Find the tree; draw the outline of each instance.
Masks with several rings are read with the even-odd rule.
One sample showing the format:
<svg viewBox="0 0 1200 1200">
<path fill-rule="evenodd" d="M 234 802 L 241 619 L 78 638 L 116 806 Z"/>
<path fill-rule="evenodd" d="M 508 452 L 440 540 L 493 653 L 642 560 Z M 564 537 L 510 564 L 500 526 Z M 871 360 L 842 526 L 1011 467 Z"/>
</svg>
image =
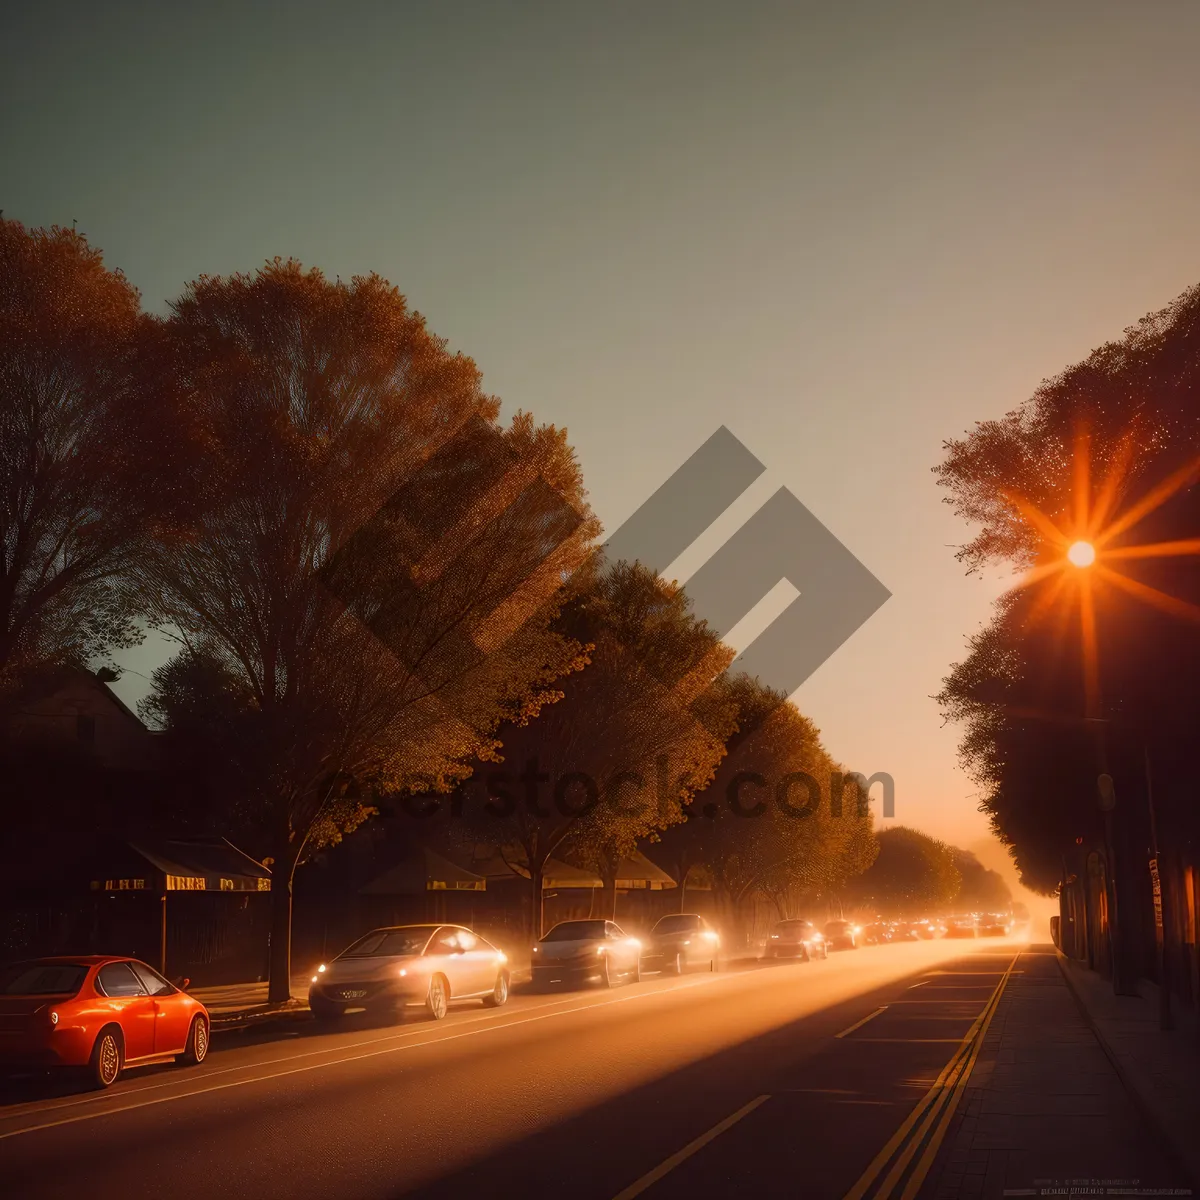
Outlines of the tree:
<svg viewBox="0 0 1200 1200">
<path fill-rule="evenodd" d="M 466 772 L 468 760 L 493 754 L 495 728 L 504 717 L 525 719 L 554 694 L 552 682 L 578 659 L 579 647 L 551 628 L 561 576 L 580 561 L 595 531 L 575 459 L 561 431 L 538 426 L 524 413 L 504 429 L 470 359 L 448 352 L 396 290 L 376 275 L 334 283 L 292 261 L 274 260 L 252 276 L 199 279 L 172 305 L 161 385 L 184 398 L 208 450 L 192 482 L 201 498 L 195 534 L 183 545 L 163 546 L 139 576 L 146 605 L 158 623 L 178 631 L 186 646 L 182 660 L 159 673 L 157 705 L 169 729 L 189 727 L 226 750 L 242 782 L 228 794 L 236 816 L 258 831 L 257 843 L 274 861 L 270 1000 L 289 995 L 292 879 L 300 861 L 366 819 L 374 793 L 447 789 Z"/>
<path fill-rule="evenodd" d="M 828 894 L 871 861 L 874 841 L 869 812 L 856 785 L 850 803 L 834 811 L 831 783 L 840 770 L 822 747 L 817 730 L 786 698 L 740 673 L 725 683 L 735 706 L 738 731 L 730 739 L 727 753 L 710 784 L 698 794 L 686 811 L 687 821 L 663 834 L 664 850 L 681 878 L 696 866 L 712 881 L 727 927 L 737 927 L 744 902 L 757 892 L 769 896 L 782 913 L 799 899 Z"/>
<path fill-rule="evenodd" d="M 683 818 L 683 805 L 710 777 L 724 750 L 724 737 L 732 728 L 732 709 L 712 683 L 734 656 L 705 625 L 693 616 L 685 593 L 639 565 L 595 561 L 575 581 L 558 625 L 564 636 L 587 646 L 587 665 L 562 681 L 562 699 L 544 707 L 534 721 L 509 723 L 501 732 L 505 770 L 480 766 L 475 786 L 460 797 L 460 837 L 497 846 L 531 882 L 531 926 L 540 937 L 543 871 L 550 857 L 566 857 L 600 872 L 611 912 L 618 864 L 642 842 Z"/>
<path fill-rule="evenodd" d="M 960 876 L 960 889 L 954 900 L 955 906 L 964 911 L 1000 912 L 1007 911 L 1013 903 L 1010 889 L 998 872 L 985 867 L 973 853 L 956 847 L 950 847 L 951 853 Z"/>
<path fill-rule="evenodd" d="M 156 333 L 156 324 L 141 312 L 139 295 L 120 271 L 110 271 L 81 234 L 61 228 L 26 230 L 20 223 L 0 217 L 0 686 L 31 667 L 69 663 L 82 666 L 106 652 L 138 640 L 130 578 L 150 535 L 167 536 L 186 496 L 178 482 L 191 449 L 168 400 L 140 386 L 142 365 Z"/>
<path fill-rule="evenodd" d="M 960 890 L 961 880 L 953 849 L 940 841 L 911 828 L 896 826 L 878 833 L 878 856 L 856 883 L 855 892 L 860 901 L 882 912 L 887 911 L 900 915 L 912 915 L 923 910 L 943 908 L 953 902 Z"/>
<path fill-rule="evenodd" d="M 1015 411 L 949 443 L 936 473 L 956 512 L 979 530 L 958 555 L 970 570 L 1004 562 L 1025 573 L 1018 587 L 1000 600 L 992 624 L 968 640 L 968 654 L 947 676 L 939 699 L 947 716 L 964 727 L 960 758 L 982 789 L 982 806 L 999 838 L 1013 850 L 1024 885 L 1051 893 L 1067 871 L 1065 857 L 1077 843 L 1100 839 L 1095 783 L 1099 771 L 1112 773 L 1124 798 L 1116 832 L 1139 857 L 1147 839 L 1143 758 L 1154 760 L 1160 826 L 1183 840 L 1200 832 L 1187 785 L 1191 732 L 1200 709 L 1200 647 L 1193 630 L 1200 613 L 1200 570 L 1195 533 L 1200 521 L 1197 446 L 1200 442 L 1200 287 L 1194 289 L 1048 382 Z M 1066 546 L 1076 538 L 1091 540 L 1100 550 L 1095 567 L 1075 572 L 1065 561 Z"/>
</svg>

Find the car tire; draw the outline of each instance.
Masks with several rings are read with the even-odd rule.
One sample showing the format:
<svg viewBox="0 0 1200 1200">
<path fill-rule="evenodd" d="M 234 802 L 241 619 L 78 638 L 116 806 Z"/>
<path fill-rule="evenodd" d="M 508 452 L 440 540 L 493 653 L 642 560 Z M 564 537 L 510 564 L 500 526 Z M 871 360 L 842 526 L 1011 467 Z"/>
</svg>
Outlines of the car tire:
<svg viewBox="0 0 1200 1200">
<path fill-rule="evenodd" d="M 484 998 L 483 1002 L 486 1007 L 495 1008 L 503 1006 L 508 999 L 509 981 L 507 973 L 499 972 L 492 993 Z"/>
<path fill-rule="evenodd" d="M 93 1047 L 88 1066 L 88 1076 L 94 1087 L 102 1090 L 112 1086 L 118 1080 L 124 1065 L 124 1055 L 123 1038 L 120 1028 L 116 1026 L 107 1026 L 100 1031 Z"/>
<path fill-rule="evenodd" d="M 436 974 L 431 977 L 425 1003 L 427 1012 L 433 1020 L 440 1021 L 447 1015 L 450 993 L 448 983 L 443 975 Z"/>
<path fill-rule="evenodd" d="M 189 1031 L 188 1037 L 183 1054 L 177 1057 L 176 1062 L 191 1066 L 200 1065 L 206 1059 L 209 1047 L 210 1029 L 208 1021 L 198 1013 L 193 1019 Z"/>
<path fill-rule="evenodd" d="M 344 1014 L 344 1009 L 339 1006 L 318 1001 L 310 1003 L 310 1010 L 314 1019 L 320 1022 L 330 1022 L 341 1018 Z"/>
</svg>

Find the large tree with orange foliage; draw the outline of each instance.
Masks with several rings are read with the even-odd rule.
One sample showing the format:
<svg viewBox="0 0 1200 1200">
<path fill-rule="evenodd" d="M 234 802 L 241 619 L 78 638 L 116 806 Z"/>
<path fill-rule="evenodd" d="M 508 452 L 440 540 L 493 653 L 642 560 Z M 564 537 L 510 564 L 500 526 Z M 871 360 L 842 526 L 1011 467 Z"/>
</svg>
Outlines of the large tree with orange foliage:
<svg viewBox="0 0 1200 1200">
<path fill-rule="evenodd" d="M 165 331 L 171 347 L 167 387 L 186 404 L 208 449 L 195 483 L 201 503 L 193 539 L 165 547 L 142 574 L 147 603 L 158 621 L 181 632 L 189 649 L 159 675 L 155 705 L 169 729 L 194 729 L 227 749 L 233 770 L 220 792 L 275 865 L 270 997 L 282 1001 L 289 990 L 292 874 L 304 855 L 337 839 L 367 816 L 372 793 L 447 788 L 466 771 L 465 762 L 494 753 L 494 728 L 506 717 L 522 718 L 556 696 L 553 680 L 579 661 L 580 645 L 551 628 L 557 591 L 597 533 L 574 457 L 562 431 L 536 425 L 526 413 L 501 427 L 497 401 L 483 392 L 475 364 L 432 335 L 397 290 L 376 275 L 338 283 L 279 259 L 250 276 L 199 279 L 175 302 Z"/>
</svg>

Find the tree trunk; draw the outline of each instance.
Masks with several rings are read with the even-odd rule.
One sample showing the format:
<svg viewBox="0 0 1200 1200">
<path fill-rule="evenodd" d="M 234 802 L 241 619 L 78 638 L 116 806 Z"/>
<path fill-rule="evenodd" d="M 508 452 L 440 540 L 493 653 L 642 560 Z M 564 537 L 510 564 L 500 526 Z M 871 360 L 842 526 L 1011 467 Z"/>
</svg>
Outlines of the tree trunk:
<svg viewBox="0 0 1200 1200">
<path fill-rule="evenodd" d="M 271 884 L 271 919 L 268 1003 L 279 1004 L 291 1000 L 291 949 L 293 882 L 297 854 L 289 847 L 273 864 Z"/>
<path fill-rule="evenodd" d="M 541 868 L 533 869 L 531 865 L 530 871 L 531 899 L 531 928 L 533 941 L 540 941 L 543 931 L 544 905 L 543 872 Z"/>
</svg>

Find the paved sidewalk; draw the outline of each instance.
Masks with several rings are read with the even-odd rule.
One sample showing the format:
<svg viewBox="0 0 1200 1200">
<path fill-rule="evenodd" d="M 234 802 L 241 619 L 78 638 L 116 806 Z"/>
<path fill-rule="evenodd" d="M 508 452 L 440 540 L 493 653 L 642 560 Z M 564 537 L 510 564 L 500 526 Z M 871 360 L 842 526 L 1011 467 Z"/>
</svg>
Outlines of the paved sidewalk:
<svg viewBox="0 0 1200 1200">
<path fill-rule="evenodd" d="M 1036 946 L 1021 954 L 994 1013 L 976 1063 L 920 1196 L 925 1200 L 982 1200 L 1015 1195 L 1191 1195 L 1187 1180 L 1127 1090 L 1067 984 L 1052 946 Z"/>
<path fill-rule="evenodd" d="M 1173 1000 L 1173 1030 L 1161 1031 L 1158 1022 L 1158 988 L 1145 980 L 1138 983 L 1139 996 L 1115 996 L 1110 982 L 1081 964 L 1059 956 L 1069 984 L 1084 1007 L 1096 1033 L 1148 1119 L 1163 1132 L 1192 1178 L 1194 1187 L 1200 1187 L 1200 1029 L 1194 1011 Z"/>
<path fill-rule="evenodd" d="M 263 1008 L 267 1007 L 268 982 L 262 981 L 203 988 L 189 989 L 191 994 L 205 1005 L 214 1016 L 235 1013 L 254 1008 Z M 306 1007 L 311 974 L 293 974 L 291 985 L 292 1002 L 300 1002 Z"/>
</svg>

